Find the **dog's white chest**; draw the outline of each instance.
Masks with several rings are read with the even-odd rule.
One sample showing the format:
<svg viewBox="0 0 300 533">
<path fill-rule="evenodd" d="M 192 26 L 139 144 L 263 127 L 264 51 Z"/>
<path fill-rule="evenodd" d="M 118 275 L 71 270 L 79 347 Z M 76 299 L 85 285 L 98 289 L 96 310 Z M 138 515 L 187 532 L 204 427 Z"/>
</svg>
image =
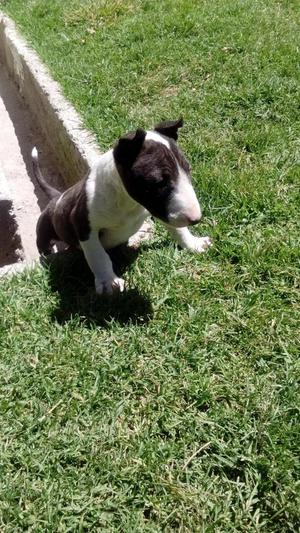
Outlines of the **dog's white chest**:
<svg viewBox="0 0 300 533">
<path fill-rule="evenodd" d="M 145 219 L 149 214 L 145 208 L 130 197 L 123 186 L 115 166 L 113 158 L 112 151 L 102 156 L 99 164 L 91 173 L 86 183 L 87 202 L 91 229 L 99 232 L 100 241 L 104 248 L 108 249 L 127 242 L 129 238 L 137 232 L 142 225 Z"/>
<path fill-rule="evenodd" d="M 104 248 L 108 249 L 119 245 L 127 242 L 131 236 L 135 234 L 139 230 L 148 214 L 148 212 L 144 209 L 138 208 L 136 212 L 132 213 L 128 216 L 123 217 L 119 215 L 117 220 L 114 220 L 114 224 L 111 225 L 111 227 L 100 230 L 100 240 Z"/>
</svg>

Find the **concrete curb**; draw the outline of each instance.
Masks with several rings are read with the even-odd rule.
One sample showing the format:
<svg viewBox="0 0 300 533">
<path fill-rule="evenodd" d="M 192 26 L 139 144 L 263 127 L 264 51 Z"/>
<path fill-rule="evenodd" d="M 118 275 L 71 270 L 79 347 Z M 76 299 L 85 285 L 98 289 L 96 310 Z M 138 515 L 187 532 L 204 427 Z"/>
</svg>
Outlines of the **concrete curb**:
<svg viewBox="0 0 300 533">
<path fill-rule="evenodd" d="M 58 84 L 54 81 L 36 53 L 30 48 L 18 33 L 12 20 L 0 11 L 0 57 L 4 66 L 17 86 L 36 122 L 43 132 L 56 159 L 61 172 L 64 177 L 65 185 L 71 185 L 80 179 L 90 167 L 95 158 L 100 154 L 96 141 L 93 135 L 85 129 L 79 115 L 64 97 Z"/>
<path fill-rule="evenodd" d="M 64 97 L 59 86 L 51 77 L 47 69 L 40 60 L 38 56 L 26 43 L 16 29 L 14 22 L 0 11 L 0 55 L 1 67 L 9 74 L 30 113 L 32 120 L 44 136 L 50 151 L 64 181 L 61 185 L 63 189 L 78 181 L 90 168 L 93 162 L 101 153 L 93 135 L 85 129 L 79 115 L 71 105 Z M 0 206 L 1 233 L 8 236 L 6 240 L 2 239 L 2 258 L 0 270 L 0 276 L 16 273 L 39 263 L 33 259 L 38 258 L 38 253 L 35 247 L 35 221 L 38 214 L 36 199 L 32 184 L 27 185 L 32 189 L 31 200 L 26 206 L 27 211 L 32 217 L 30 232 L 25 232 L 19 219 L 19 198 L 14 198 L 13 190 L 20 197 L 22 190 L 16 188 L 16 184 L 9 185 L 9 180 L 1 171 L 0 187 L 2 191 Z M 5 258 L 8 254 L 10 257 L 5 265 Z M 26 179 L 25 173 L 19 178 Z M 11 235 L 7 232 L 8 227 Z"/>
<path fill-rule="evenodd" d="M 40 264 L 37 259 L 37 261 L 27 262 L 29 261 L 21 261 L 13 264 L 7 265 L 1 268 L 0 269 L 0 279 L 4 277 L 7 277 L 22 273 L 33 268 L 34 268 Z"/>
</svg>

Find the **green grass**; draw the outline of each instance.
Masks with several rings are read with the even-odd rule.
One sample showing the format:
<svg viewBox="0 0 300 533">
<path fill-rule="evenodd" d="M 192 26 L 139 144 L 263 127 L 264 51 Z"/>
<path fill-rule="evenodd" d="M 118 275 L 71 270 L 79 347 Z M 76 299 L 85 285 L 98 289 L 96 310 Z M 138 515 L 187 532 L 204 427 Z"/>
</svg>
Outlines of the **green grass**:
<svg viewBox="0 0 300 533">
<path fill-rule="evenodd" d="M 299 531 L 299 198 L 299 8 L 297 0 L 109 1 L 7 0 L 1 2 L 42 57 L 104 149 L 128 129 L 183 115 L 187 123 L 180 140 L 192 164 L 195 185 L 204 209 L 204 222 L 193 231 L 213 238 L 214 248 L 200 257 L 178 250 L 159 227 L 152 245 L 144 245 L 136 259 L 121 256 L 129 292 L 113 299 L 95 298 L 92 278 L 80 257 L 70 257 L 67 263 L 0 281 L 1 388 L 0 411 L 1 443 L 0 530 L 4 532 L 33 531 L 75 531 L 286 532 Z"/>
</svg>

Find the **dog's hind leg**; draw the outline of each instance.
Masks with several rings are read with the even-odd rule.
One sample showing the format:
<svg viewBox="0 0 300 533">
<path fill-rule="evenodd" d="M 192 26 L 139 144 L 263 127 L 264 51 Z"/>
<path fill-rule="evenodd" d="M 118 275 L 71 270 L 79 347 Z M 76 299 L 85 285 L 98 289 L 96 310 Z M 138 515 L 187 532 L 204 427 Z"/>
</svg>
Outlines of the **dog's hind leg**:
<svg viewBox="0 0 300 533">
<path fill-rule="evenodd" d="M 37 227 L 37 239 L 36 241 L 38 250 L 41 255 L 48 255 L 52 252 L 52 248 L 51 241 L 55 239 L 58 240 L 58 237 L 53 226 L 50 214 L 47 209 L 43 212 L 42 212 L 38 220 Z"/>
</svg>

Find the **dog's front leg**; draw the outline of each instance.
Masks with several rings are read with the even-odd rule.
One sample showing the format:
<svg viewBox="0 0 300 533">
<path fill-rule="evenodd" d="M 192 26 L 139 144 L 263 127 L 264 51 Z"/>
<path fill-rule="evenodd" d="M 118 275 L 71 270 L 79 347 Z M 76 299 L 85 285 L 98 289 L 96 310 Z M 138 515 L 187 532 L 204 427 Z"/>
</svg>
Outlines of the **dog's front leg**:
<svg viewBox="0 0 300 533">
<path fill-rule="evenodd" d="M 92 231 L 87 241 L 80 241 L 80 245 L 83 251 L 88 264 L 95 277 L 95 282 L 96 292 L 99 294 L 105 293 L 110 294 L 114 292 L 123 292 L 125 281 L 121 278 L 117 277 L 113 270 L 112 261 L 104 249 L 99 239 L 98 231 Z"/>
<path fill-rule="evenodd" d="M 165 226 L 176 242 L 183 248 L 196 252 L 200 253 L 204 252 L 212 245 L 211 241 L 209 237 L 199 237 L 193 236 L 187 227 L 180 228 L 176 228 L 166 224 Z"/>
</svg>

